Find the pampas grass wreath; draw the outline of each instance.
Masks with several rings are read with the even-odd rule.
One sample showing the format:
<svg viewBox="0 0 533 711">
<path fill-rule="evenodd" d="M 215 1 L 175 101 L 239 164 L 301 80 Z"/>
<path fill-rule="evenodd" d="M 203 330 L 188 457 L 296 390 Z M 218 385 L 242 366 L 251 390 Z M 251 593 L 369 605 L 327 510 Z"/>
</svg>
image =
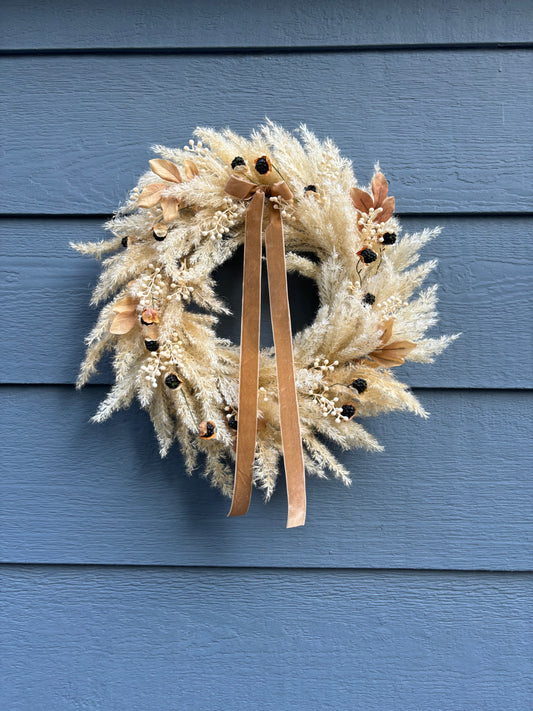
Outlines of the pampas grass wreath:
<svg viewBox="0 0 533 711">
<path fill-rule="evenodd" d="M 320 304 L 314 322 L 295 335 L 292 343 L 295 383 L 306 474 L 324 477 L 329 472 L 348 485 L 351 475 L 330 450 L 328 441 L 343 449 L 362 448 L 377 451 L 382 447 L 363 425 L 364 418 L 396 410 L 408 410 L 426 418 L 425 410 L 408 388 L 396 378 L 395 369 L 406 361 L 431 362 L 456 336 L 429 338 L 425 334 L 436 322 L 436 286 L 419 289 L 436 264 L 435 260 L 419 263 L 419 250 L 440 231 L 436 228 L 403 235 L 385 177 L 376 167 L 370 186 L 359 188 L 351 166 L 330 139 L 321 141 L 303 125 L 294 134 L 269 121 L 246 139 L 228 130 L 198 128 L 184 150 L 155 146 L 158 156 L 106 227 L 113 237 L 97 242 L 71 244 L 81 253 L 104 259 L 91 304 L 103 305 L 96 324 L 86 340 L 87 350 L 76 386 L 81 387 L 92 377 L 103 354 L 112 350 L 115 382 L 92 420 L 102 422 L 137 398 L 151 417 L 163 457 L 176 439 L 181 445 L 187 470 L 191 473 L 203 453 L 203 474 L 226 495 L 232 496 L 239 415 L 239 346 L 216 335 L 217 314 L 229 314 L 212 275 L 215 269 L 227 261 L 244 241 L 247 201 L 228 194 L 225 187 L 232 176 L 262 186 L 284 180 L 293 198 L 266 196 L 283 219 L 286 269 L 315 280 Z M 282 446 L 274 348 L 259 353 L 257 436 L 252 481 L 269 499 L 275 487 Z"/>
</svg>

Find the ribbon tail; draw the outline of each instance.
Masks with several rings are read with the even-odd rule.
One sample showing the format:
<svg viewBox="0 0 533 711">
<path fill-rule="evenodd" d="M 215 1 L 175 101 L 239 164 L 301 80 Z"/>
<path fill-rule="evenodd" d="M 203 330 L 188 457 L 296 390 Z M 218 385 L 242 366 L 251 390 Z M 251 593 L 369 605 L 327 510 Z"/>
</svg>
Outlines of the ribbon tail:
<svg viewBox="0 0 533 711">
<path fill-rule="evenodd" d="M 288 500 L 288 511 L 287 528 L 304 525 L 306 513 L 305 475 L 296 386 L 294 372 L 291 325 L 288 295 L 283 228 L 280 210 L 270 205 L 270 222 L 265 233 L 266 252 L 271 316 L 276 357 L 280 415 L 280 423 Z"/>
<path fill-rule="evenodd" d="M 255 457 L 257 424 L 260 318 L 262 249 L 262 225 L 264 196 L 263 192 L 256 192 L 247 208 L 245 233 L 241 329 L 238 422 L 235 476 L 232 503 L 228 516 L 238 516 L 246 514 L 250 503 L 252 487 L 253 465 Z"/>
</svg>

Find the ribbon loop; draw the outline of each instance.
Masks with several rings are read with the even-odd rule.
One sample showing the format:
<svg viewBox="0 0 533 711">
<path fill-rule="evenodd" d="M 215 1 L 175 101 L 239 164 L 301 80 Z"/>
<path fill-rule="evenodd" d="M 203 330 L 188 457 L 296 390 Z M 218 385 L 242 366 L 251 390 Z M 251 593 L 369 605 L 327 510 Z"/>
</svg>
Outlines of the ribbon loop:
<svg viewBox="0 0 533 711">
<path fill-rule="evenodd" d="M 265 196 L 289 200 L 294 196 L 284 181 L 269 185 L 258 185 L 232 175 L 225 186 L 226 193 L 238 199 L 250 200 L 246 214 L 241 331 L 239 395 L 236 461 L 233 497 L 229 516 L 244 515 L 248 510 L 251 497 L 257 430 L 261 285 L 262 235 L 263 208 Z M 288 295 L 282 217 L 278 206 L 269 201 L 269 223 L 265 232 L 267 271 L 278 384 L 281 435 L 288 497 L 288 511 L 287 528 L 305 524 L 306 503 L 304 463 L 293 362 L 292 336 Z"/>
</svg>

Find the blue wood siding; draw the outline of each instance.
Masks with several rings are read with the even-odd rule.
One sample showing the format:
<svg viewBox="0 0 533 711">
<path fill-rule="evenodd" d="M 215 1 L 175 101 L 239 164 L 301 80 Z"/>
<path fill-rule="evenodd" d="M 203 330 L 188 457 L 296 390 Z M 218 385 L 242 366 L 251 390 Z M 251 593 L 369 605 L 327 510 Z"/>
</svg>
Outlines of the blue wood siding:
<svg viewBox="0 0 533 711">
<path fill-rule="evenodd" d="M 268 4 L 123 0 L 108 3 L 5 1 L 0 24 L 0 129 L 4 154 L 0 190 L 1 327 L 0 413 L 3 443 L 0 510 L 2 709 L 13 711 L 129 710 L 394 711 L 529 710 L 533 705 L 531 470 L 532 343 L 531 314 L 533 195 L 531 6 L 521 0 L 460 2 L 273 0 Z M 197 123 L 247 132 L 266 116 L 292 127 L 305 120 L 311 129 L 336 140 L 364 183 L 377 159 L 390 178 L 405 231 L 441 224 L 443 233 L 425 253 L 439 259 L 441 331 L 464 334 L 433 366 L 408 366 L 403 374 L 432 416 L 428 422 L 397 414 L 367 422 L 387 450 L 378 456 L 355 452 L 342 455 L 355 480 L 350 490 L 335 482 L 309 481 L 309 519 L 305 528 L 286 531 L 283 485 L 266 507 L 257 495 L 246 519 L 227 520 L 227 501 L 199 478 L 186 478 L 177 449 L 161 462 L 147 415 L 135 409 L 99 426 L 87 423 L 111 379 L 107 365 L 81 394 L 73 388 L 83 340 L 95 316 L 87 301 L 99 267 L 69 250 L 68 241 L 100 238 L 102 223 L 145 169 L 152 143 L 184 144 Z M 238 313 L 238 262 L 225 266 L 219 284 Z M 310 317 L 307 301 L 292 290 L 296 320 Z M 223 332 L 237 341 L 237 320 L 226 320 Z"/>
</svg>

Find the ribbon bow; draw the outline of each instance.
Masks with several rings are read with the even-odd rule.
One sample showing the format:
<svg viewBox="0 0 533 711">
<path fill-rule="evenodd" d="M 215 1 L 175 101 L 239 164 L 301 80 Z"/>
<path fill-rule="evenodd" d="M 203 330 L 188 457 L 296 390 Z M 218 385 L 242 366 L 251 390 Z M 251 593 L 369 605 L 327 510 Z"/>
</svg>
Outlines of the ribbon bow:
<svg viewBox="0 0 533 711">
<path fill-rule="evenodd" d="M 265 197 L 280 197 L 289 201 L 293 196 L 286 183 L 281 181 L 271 185 L 258 185 L 232 175 L 225 186 L 226 193 L 235 198 L 250 201 L 246 213 L 241 331 L 239 391 L 236 462 L 233 497 L 229 516 L 245 515 L 248 510 L 251 498 L 253 467 L 256 445 L 259 371 L 259 354 L 263 210 Z M 288 498 L 287 528 L 304 525 L 306 510 L 305 475 L 293 361 L 291 325 L 288 298 L 283 227 L 280 208 L 269 200 L 269 223 L 265 231 L 265 241 L 271 315 L 276 361 L 280 416 L 280 424 Z"/>
</svg>

